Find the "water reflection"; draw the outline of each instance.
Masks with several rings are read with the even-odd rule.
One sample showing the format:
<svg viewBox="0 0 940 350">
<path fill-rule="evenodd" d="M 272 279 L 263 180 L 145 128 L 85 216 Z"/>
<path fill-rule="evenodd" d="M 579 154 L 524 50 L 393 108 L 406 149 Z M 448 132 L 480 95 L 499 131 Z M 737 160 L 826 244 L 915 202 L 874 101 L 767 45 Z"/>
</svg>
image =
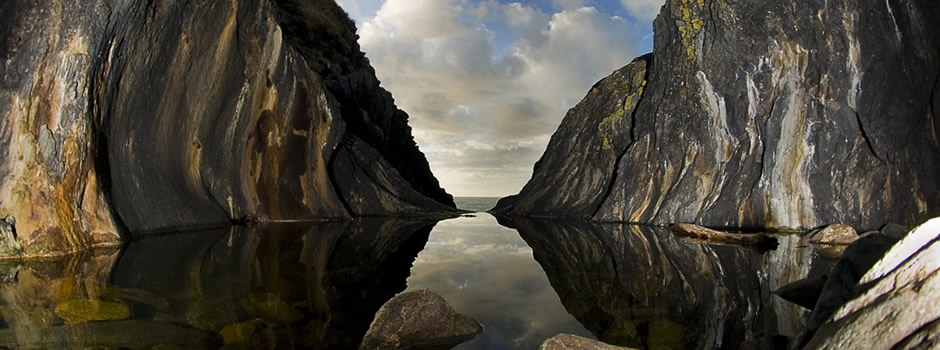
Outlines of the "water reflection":
<svg viewBox="0 0 940 350">
<path fill-rule="evenodd" d="M 589 337 L 593 336 L 566 311 L 545 273 L 533 257 L 532 250 L 514 230 L 500 226 L 492 216 L 481 213 L 474 217 L 467 217 L 439 222 L 433 231 L 425 249 L 419 254 L 408 280 L 408 289 L 428 288 L 440 294 L 459 312 L 475 319 L 484 326 L 484 332 L 472 340 L 457 346 L 454 350 L 481 349 L 537 349 L 544 340 L 559 333 L 571 333 Z"/>
<path fill-rule="evenodd" d="M 732 246 L 709 245 L 684 240 L 661 228 L 612 224 L 598 224 L 546 221 L 520 221 L 505 224 L 515 227 L 533 250 L 535 258 L 544 269 L 567 310 L 601 340 L 613 344 L 647 349 L 660 348 L 749 348 L 772 344 L 786 347 L 787 340 L 799 335 L 803 309 L 775 297 L 771 291 L 808 275 L 812 266 L 820 267 L 831 263 L 820 258 L 797 237 L 780 237 L 779 249 L 762 254 L 750 249 Z"/>
<path fill-rule="evenodd" d="M 264 227 L 224 229 L 162 235 L 133 242 L 121 251 L 100 252 L 46 261 L 30 261 L 0 265 L 4 278 L 0 288 L 0 311 L 5 327 L 0 330 L 0 348 L 81 348 L 94 347 L 146 349 L 171 346 L 194 348 L 356 348 L 379 306 L 403 289 L 412 262 L 427 240 L 434 222 L 375 219 L 342 223 L 269 225 Z"/>
</svg>

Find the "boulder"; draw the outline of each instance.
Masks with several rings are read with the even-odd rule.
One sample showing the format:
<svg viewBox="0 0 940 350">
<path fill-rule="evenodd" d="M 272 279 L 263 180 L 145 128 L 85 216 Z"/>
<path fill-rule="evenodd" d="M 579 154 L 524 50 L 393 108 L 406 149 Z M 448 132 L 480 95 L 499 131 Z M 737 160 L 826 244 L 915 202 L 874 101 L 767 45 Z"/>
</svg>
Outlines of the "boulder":
<svg viewBox="0 0 940 350">
<path fill-rule="evenodd" d="M 826 227 L 810 233 L 810 243 L 823 244 L 830 244 L 847 245 L 852 243 L 858 238 L 858 234 L 851 226 L 842 224 L 828 225 Z"/>
<path fill-rule="evenodd" d="M 361 344 L 359 349 L 434 348 L 449 348 L 474 337 L 483 331 L 483 327 L 473 319 L 457 313 L 443 298 L 430 290 L 422 289 L 403 293 L 394 297 L 380 308 Z"/>
<path fill-rule="evenodd" d="M 936 324 L 940 317 L 940 308 L 936 307 L 936 301 L 940 296 L 940 218 L 935 218 L 914 229 L 909 235 L 896 244 L 879 260 L 859 278 L 857 284 L 849 287 L 852 298 L 831 311 L 817 331 L 808 333 L 806 349 L 877 348 L 885 349 L 897 346 L 910 347 L 919 344 L 936 344 Z M 820 319 L 814 316 L 811 321 Z"/>
<path fill-rule="evenodd" d="M 666 225 L 684 222 L 710 227 L 809 229 L 841 222 L 866 232 L 891 222 L 910 226 L 940 214 L 940 156 L 938 151 L 940 80 L 940 2 L 928 1 L 899 3 L 870 0 L 843 2 L 802 0 L 779 2 L 762 1 L 668 0 L 654 23 L 654 50 L 601 80 L 564 118 L 520 194 L 502 199 L 494 211 L 509 216 L 580 218 L 595 221 Z"/>
<path fill-rule="evenodd" d="M 633 348 L 622 347 L 610 345 L 599 341 L 571 334 L 559 334 L 544 341 L 539 348 L 541 350 L 628 350 Z"/>
</svg>

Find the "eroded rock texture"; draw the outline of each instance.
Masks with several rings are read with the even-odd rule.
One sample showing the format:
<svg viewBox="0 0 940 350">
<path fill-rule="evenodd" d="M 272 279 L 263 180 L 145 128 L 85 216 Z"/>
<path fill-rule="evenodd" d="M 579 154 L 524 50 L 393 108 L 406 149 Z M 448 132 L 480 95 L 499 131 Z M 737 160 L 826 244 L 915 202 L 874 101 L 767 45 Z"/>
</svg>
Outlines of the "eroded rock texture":
<svg viewBox="0 0 940 350">
<path fill-rule="evenodd" d="M 11 215 L 25 255 L 40 255 L 117 242 L 123 229 L 132 234 L 177 227 L 220 224 L 250 216 L 265 219 L 340 219 L 365 215 L 397 215 L 450 210 L 454 201 L 438 184 L 412 138 L 405 113 L 396 108 L 389 93 L 383 90 L 356 42 L 355 25 L 333 1 L 255 0 L 145 2 L 112 0 L 70 2 L 51 0 L 19 0 L 0 3 L 0 61 L 4 65 L 0 86 L 0 216 Z M 355 181 L 338 184 L 334 178 L 346 176 L 332 166 L 339 153 L 347 166 L 357 169 Z M 371 192 L 374 200 L 363 202 L 346 197 L 358 192 Z"/>
<path fill-rule="evenodd" d="M 877 229 L 887 221 L 912 226 L 940 213 L 940 195 L 936 180 L 940 174 L 939 127 L 935 112 L 940 106 L 940 3 L 927 1 L 863 1 L 841 2 L 807 0 L 791 2 L 708 0 L 669 0 L 654 24 L 655 42 L 653 55 L 634 62 L 598 83 L 581 103 L 568 113 L 520 195 L 502 200 L 495 210 L 517 216 L 574 217 L 605 221 L 656 223 L 693 222 L 708 226 L 810 228 L 843 222 L 861 230 Z"/>
</svg>

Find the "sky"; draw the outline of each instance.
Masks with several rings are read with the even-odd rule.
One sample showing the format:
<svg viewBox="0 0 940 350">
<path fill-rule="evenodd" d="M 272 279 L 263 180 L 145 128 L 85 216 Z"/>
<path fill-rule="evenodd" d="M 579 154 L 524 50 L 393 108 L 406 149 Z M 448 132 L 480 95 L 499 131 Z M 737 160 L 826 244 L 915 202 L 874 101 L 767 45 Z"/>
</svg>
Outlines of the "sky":
<svg viewBox="0 0 940 350">
<path fill-rule="evenodd" d="M 552 0 L 515 2 L 502 0 L 337 0 L 357 23 L 360 46 L 375 69 L 382 86 L 392 93 L 398 107 L 408 113 L 416 141 L 429 160 L 433 172 L 447 191 L 456 196 L 500 197 L 517 193 L 531 176 L 533 166 L 544 151 L 548 141 L 567 111 L 583 98 L 594 83 L 652 49 L 651 24 L 664 0 Z"/>
</svg>

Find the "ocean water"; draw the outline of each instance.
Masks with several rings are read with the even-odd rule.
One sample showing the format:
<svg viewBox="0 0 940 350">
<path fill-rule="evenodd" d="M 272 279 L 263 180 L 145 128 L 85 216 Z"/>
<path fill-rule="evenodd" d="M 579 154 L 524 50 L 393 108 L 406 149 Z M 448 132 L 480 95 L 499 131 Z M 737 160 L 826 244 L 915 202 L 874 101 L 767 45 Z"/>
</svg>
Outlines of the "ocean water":
<svg viewBox="0 0 940 350">
<path fill-rule="evenodd" d="M 457 208 L 460 209 L 475 212 L 486 212 L 494 207 L 499 199 L 498 197 L 456 197 L 454 198 Z"/>
</svg>

